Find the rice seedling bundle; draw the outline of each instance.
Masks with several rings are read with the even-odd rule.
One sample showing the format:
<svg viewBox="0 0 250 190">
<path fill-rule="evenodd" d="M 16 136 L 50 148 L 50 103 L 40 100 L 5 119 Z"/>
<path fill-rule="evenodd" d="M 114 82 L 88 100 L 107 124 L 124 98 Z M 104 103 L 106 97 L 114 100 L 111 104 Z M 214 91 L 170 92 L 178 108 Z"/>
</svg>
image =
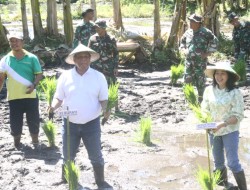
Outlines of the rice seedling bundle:
<svg viewBox="0 0 250 190">
<path fill-rule="evenodd" d="M 234 64 L 233 68 L 240 77 L 240 81 L 246 81 L 246 63 L 244 59 L 240 59 Z"/>
<path fill-rule="evenodd" d="M 45 94 L 46 99 L 49 105 L 50 107 L 53 99 L 53 97 L 54 96 L 56 89 L 57 81 L 55 77 L 49 78 L 50 77 L 46 77 L 40 82 L 41 88 L 42 86 L 43 91 Z"/>
<path fill-rule="evenodd" d="M 184 72 L 184 65 L 182 64 L 177 65 L 179 66 L 172 65 L 171 68 L 171 82 L 172 84 L 176 84 L 178 79 L 182 77 Z"/>
<path fill-rule="evenodd" d="M 189 105 L 192 105 L 198 107 L 199 105 L 198 99 L 198 95 L 195 92 L 194 88 L 192 84 L 186 84 L 183 86 L 183 90 L 186 100 L 188 101 Z"/>
<path fill-rule="evenodd" d="M 56 130 L 56 126 L 53 122 L 49 120 L 49 121 L 46 122 L 43 126 L 44 127 L 42 127 L 47 138 L 49 143 L 50 148 L 51 147 L 55 146 L 55 142 Z"/>
<path fill-rule="evenodd" d="M 152 121 L 150 117 L 146 117 L 148 118 L 141 118 L 140 121 L 140 141 L 145 144 L 148 145 L 152 144 L 151 143 L 151 129 Z"/>
<path fill-rule="evenodd" d="M 65 165 L 64 168 L 65 174 L 65 178 L 67 181 L 69 185 L 69 190 L 77 190 L 78 185 L 79 173 L 79 169 L 76 167 L 74 162 L 69 160 L 68 160 Z"/>
</svg>

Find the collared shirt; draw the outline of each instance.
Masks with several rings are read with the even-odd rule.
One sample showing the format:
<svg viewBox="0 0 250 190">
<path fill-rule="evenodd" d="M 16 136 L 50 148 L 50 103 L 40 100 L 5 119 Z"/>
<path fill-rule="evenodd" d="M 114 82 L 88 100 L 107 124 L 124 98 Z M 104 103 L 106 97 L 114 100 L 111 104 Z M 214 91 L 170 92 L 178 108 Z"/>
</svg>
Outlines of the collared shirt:
<svg viewBox="0 0 250 190">
<path fill-rule="evenodd" d="M 100 116 L 101 112 L 101 106 L 100 101 L 108 100 L 108 88 L 106 80 L 103 74 L 91 68 L 88 69 L 83 75 L 79 75 L 76 70 L 76 68 L 73 68 L 62 73 L 58 80 L 57 87 L 54 97 L 64 102 L 62 105 L 64 110 L 75 111 L 78 113 L 75 115 L 69 116 L 69 121 L 73 123 L 80 124 L 84 124 Z"/>
<path fill-rule="evenodd" d="M 192 29 L 188 29 L 183 35 L 181 39 L 180 49 L 183 48 L 188 49 L 187 59 L 193 59 L 193 57 L 200 57 L 201 55 L 201 53 L 205 53 L 209 52 L 212 53 L 216 51 L 218 43 L 218 40 L 216 36 L 208 29 L 204 27 L 202 27 L 197 30 L 198 31 L 193 31 Z"/>
<path fill-rule="evenodd" d="M 74 40 L 73 41 L 73 46 L 74 48 L 78 46 L 79 43 L 81 43 L 86 46 L 88 46 L 89 39 L 92 35 L 96 33 L 94 25 L 95 25 L 94 23 L 90 21 L 91 22 L 86 22 L 82 21 L 82 23 L 81 23 L 76 27 Z"/>
<path fill-rule="evenodd" d="M 211 114 L 214 123 L 215 122 L 222 122 L 226 120 L 232 116 L 235 116 L 238 120 L 238 122 L 234 125 L 228 125 L 227 127 L 223 127 L 216 132 L 215 134 L 216 136 L 220 136 L 228 134 L 235 131 L 239 130 L 240 122 L 243 119 L 244 115 L 244 104 L 243 97 L 239 89 L 234 89 L 229 92 L 225 89 L 220 89 L 217 87 L 210 86 L 205 89 L 203 97 L 203 101 L 201 105 L 201 107 L 203 111 Z"/>
<path fill-rule="evenodd" d="M 42 71 L 41 66 L 37 57 L 33 54 L 25 50 L 24 51 L 25 54 L 22 59 L 18 59 L 13 55 L 12 51 L 2 58 L 0 62 L 0 72 L 6 73 L 7 77 L 7 82 L 6 84 L 8 92 L 7 97 L 8 100 L 11 100 L 27 98 L 36 98 L 36 93 L 35 89 L 32 93 L 26 95 L 27 87 L 29 86 L 33 83 L 35 79 L 35 75 L 38 74 L 42 73 Z"/>
</svg>

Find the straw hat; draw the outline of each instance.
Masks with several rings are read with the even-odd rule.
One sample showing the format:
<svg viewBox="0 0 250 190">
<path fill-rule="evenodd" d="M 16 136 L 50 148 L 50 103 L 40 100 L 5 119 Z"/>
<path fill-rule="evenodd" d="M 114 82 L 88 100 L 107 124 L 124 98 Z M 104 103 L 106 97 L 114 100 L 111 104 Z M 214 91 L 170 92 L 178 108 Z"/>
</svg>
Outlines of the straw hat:
<svg viewBox="0 0 250 190">
<path fill-rule="evenodd" d="M 222 70 L 227 71 L 233 74 L 234 74 L 235 78 L 235 82 L 239 80 L 240 78 L 240 77 L 232 67 L 231 68 L 230 62 L 224 61 L 219 61 L 221 62 L 217 62 L 216 65 L 212 66 L 207 66 L 207 69 L 205 71 L 206 76 L 213 79 L 213 77 L 215 70 Z"/>
<path fill-rule="evenodd" d="M 73 59 L 75 54 L 82 52 L 86 52 L 90 53 L 91 56 L 90 61 L 91 62 L 93 62 L 99 59 L 100 56 L 99 53 L 98 53 L 86 46 L 81 44 L 80 44 L 66 57 L 65 61 L 69 64 L 75 64 L 74 59 Z"/>
</svg>

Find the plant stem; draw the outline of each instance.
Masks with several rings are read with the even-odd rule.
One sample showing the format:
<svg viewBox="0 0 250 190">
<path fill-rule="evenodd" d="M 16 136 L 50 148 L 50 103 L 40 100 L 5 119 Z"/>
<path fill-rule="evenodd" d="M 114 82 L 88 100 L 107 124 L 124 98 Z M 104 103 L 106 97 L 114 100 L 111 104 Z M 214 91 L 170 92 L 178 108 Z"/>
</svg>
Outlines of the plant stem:
<svg viewBox="0 0 250 190">
<path fill-rule="evenodd" d="M 68 163 L 67 161 L 68 165 L 68 170 L 70 167 L 69 166 L 70 164 L 69 160 L 70 162 L 70 137 L 69 122 L 69 115 L 67 115 L 67 152 L 68 156 L 67 154 L 68 158 Z M 70 188 L 71 186 L 71 180 L 68 180 L 69 186 Z M 70 174 L 71 176 L 71 170 L 69 173 L 68 179 L 71 179 Z M 69 110 L 68 106 L 67 108 L 67 112 Z"/>
<path fill-rule="evenodd" d="M 208 131 L 207 129 L 206 131 L 206 140 L 207 148 L 208 162 L 209 177 L 209 178 L 211 186 L 210 185 L 211 189 L 209 190 L 213 190 L 212 181 L 211 171 L 210 158 L 210 150 L 208 136 L 209 136 Z"/>
</svg>

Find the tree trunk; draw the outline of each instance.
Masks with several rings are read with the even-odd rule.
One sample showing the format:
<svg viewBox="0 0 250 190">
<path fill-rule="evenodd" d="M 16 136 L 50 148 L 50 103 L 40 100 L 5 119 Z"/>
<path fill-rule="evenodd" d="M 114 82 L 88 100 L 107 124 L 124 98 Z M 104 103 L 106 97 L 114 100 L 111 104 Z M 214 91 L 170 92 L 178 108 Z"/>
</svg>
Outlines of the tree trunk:
<svg viewBox="0 0 250 190">
<path fill-rule="evenodd" d="M 158 42 L 161 38 L 161 34 L 160 19 L 160 5 L 159 0 L 154 0 L 154 45 L 158 44 L 157 43 L 157 40 Z"/>
<path fill-rule="evenodd" d="M 121 30 L 124 30 L 124 28 L 122 20 L 121 9 L 120 4 L 120 0 L 113 0 L 113 15 L 115 26 L 115 27 L 117 30 L 121 28 Z"/>
<path fill-rule="evenodd" d="M 58 31 L 57 16 L 57 11 L 56 0 L 47 0 L 47 34 L 50 35 L 58 35 Z"/>
<path fill-rule="evenodd" d="M 220 25 L 218 19 L 219 16 L 218 11 L 218 5 L 217 5 L 215 0 L 203 0 L 203 8 L 204 16 L 203 14 L 204 20 L 204 26 L 211 30 L 216 36 L 219 36 L 220 32 L 219 33 L 220 27 Z"/>
<path fill-rule="evenodd" d="M 178 44 L 180 36 L 182 36 L 185 30 L 186 23 L 185 25 L 186 19 L 186 6 L 187 0 L 177 0 L 175 6 L 173 21 L 172 20 L 172 25 L 170 33 L 167 44 L 168 48 L 173 48 L 178 47 Z"/>
<path fill-rule="evenodd" d="M 73 27 L 71 13 L 70 0 L 63 0 L 63 9 L 64 25 L 64 31 L 65 35 L 66 43 L 69 47 L 72 47 L 73 37 L 74 33 L 73 31 Z"/>
<path fill-rule="evenodd" d="M 91 0 L 90 5 L 91 3 L 91 7 L 94 11 L 94 22 L 97 18 L 97 15 L 96 2 L 95 0 Z"/>
<path fill-rule="evenodd" d="M 34 35 L 34 39 L 42 37 L 43 33 L 44 35 L 44 30 L 42 24 L 40 12 L 40 8 L 39 1 L 37 0 L 31 0 L 32 17 L 33 25 Z"/>
<path fill-rule="evenodd" d="M 2 26 L 1 18 L 1 14 L 0 17 L 0 43 L 1 41 L 0 46 L 0 53 L 2 53 L 6 52 L 9 47 L 8 39 L 7 39 L 6 35 L 5 31 L 6 32 L 3 25 Z"/>
<path fill-rule="evenodd" d="M 26 42 L 30 41 L 28 26 L 27 16 L 26 11 L 26 0 L 21 0 L 21 9 L 22 19 L 23 35 L 24 41 Z"/>
</svg>

